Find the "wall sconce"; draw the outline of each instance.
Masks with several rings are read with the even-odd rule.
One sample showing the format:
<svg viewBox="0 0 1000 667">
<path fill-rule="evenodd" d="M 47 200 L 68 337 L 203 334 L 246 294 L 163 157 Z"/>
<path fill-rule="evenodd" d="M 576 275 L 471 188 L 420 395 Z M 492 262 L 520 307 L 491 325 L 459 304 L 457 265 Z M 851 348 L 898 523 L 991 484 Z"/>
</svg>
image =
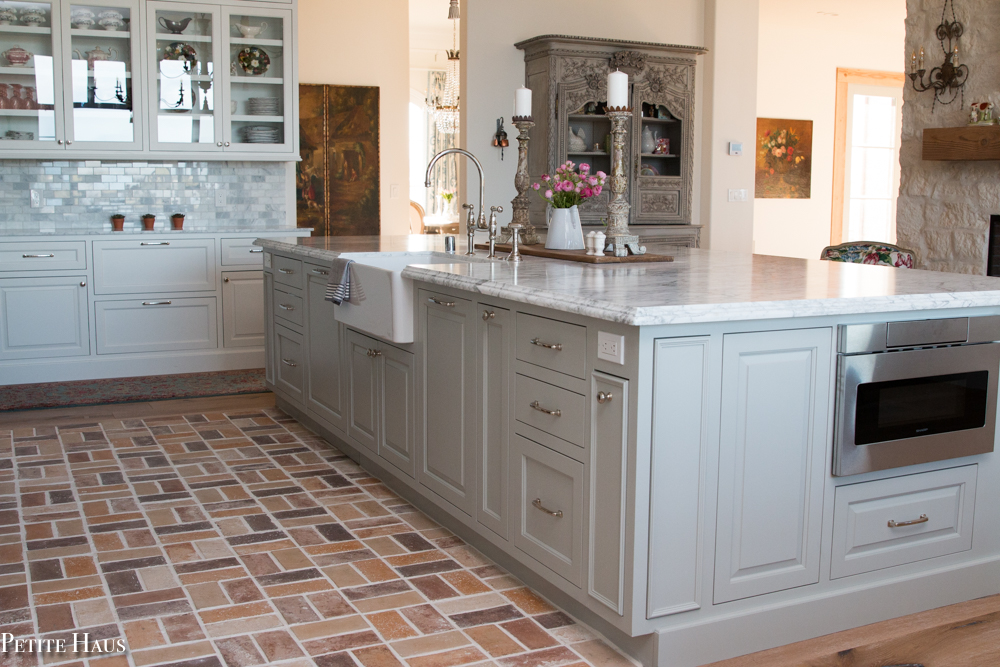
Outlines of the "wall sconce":
<svg viewBox="0 0 1000 667">
<path fill-rule="evenodd" d="M 953 0 L 945 0 L 941 23 L 936 29 L 936 35 L 940 42 L 944 55 L 944 61 L 940 67 L 934 67 L 928 74 L 924 66 L 924 48 L 920 48 L 919 55 L 915 52 L 911 55 L 910 78 L 914 88 L 918 93 L 934 89 L 934 100 L 932 104 L 932 113 L 937 102 L 946 105 L 952 103 L 961 93 L 964 108 L 964 87 L 969 75 L 968 66 L 959 64 L 959 50 L 957 42 L 964 32 L 964 28 L 955 15 Z M 949 5 L 951 9 L 951 21 L 947 20 Z"/>
<path fill-rule="evenodd" d="M 504 129 L 503 118 L 497 118 L 497 130 L 493 138 L 492 145 L 501 149 L 501 160 L 503 160 L 504 153 L 503 149 L 509 146 L 508 136 Z"/>
</svg>

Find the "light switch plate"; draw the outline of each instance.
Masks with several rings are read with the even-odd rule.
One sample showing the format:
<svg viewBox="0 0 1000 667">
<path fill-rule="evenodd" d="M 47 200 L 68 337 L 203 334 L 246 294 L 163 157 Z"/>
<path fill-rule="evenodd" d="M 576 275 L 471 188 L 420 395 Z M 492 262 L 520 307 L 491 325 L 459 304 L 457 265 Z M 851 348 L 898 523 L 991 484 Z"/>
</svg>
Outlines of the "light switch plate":
<svg viewBox="0 0 1000 667">
<path fill-rule="evenodd" d="M 744 202 L 748 201 L 748 189 L 730 189 L 728 193 L 728 202 Z"/>
<path fill-rule="evenodd" d="M 598 359 L 621 365 L 625 364 L 624 349 L 624 345 L 625 341 L 624 336 L 598 331 Z"/>
<path fill-rule="evenodd" d="M 743 142 L 729 142 L 729 156 L 741 156 L 743 153 Z"/>
</svg>

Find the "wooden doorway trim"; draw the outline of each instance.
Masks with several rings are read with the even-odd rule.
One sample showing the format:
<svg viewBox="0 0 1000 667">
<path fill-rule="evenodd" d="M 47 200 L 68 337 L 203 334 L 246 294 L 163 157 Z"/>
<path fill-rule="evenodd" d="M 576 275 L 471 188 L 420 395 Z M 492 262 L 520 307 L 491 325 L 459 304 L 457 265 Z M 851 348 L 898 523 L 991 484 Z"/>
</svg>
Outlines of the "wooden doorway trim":
<svg viewBox="0 0 1000 667">
<path fill-rule="evenodd" d="M 843 233 L 845 190 L 847 124 L 848 102 L 848 88 L 850 84 L 870 85 L 903 88 L 906 76 L 902 73 L 868 70 L 838 68 L 837 72 L 834 151 L 832 206 L 830 245 L 840 245 L 843 241 Z"/>
</svg>

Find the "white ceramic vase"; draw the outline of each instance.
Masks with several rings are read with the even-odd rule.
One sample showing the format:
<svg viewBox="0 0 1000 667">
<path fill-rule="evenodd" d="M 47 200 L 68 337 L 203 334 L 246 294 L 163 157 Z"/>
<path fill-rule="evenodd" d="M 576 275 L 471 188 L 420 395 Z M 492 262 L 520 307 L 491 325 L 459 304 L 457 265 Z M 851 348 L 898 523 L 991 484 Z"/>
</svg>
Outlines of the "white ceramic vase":
<svg viewBox="0 0 1000 667">
<path fill-rule="evenodd" d="M 547 249 L 573 250 L 585 248 L 581 222 L 577 205 L 569 208 L 549 208 L 548 229 L 545 245 Z"/>
</svg>

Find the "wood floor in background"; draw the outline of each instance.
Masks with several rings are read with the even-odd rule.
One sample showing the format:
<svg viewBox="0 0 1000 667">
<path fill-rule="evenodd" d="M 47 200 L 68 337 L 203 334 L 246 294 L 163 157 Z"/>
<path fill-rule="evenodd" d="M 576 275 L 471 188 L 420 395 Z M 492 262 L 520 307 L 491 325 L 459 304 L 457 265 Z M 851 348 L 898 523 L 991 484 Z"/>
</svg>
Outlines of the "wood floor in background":
<svg viewBox="0 0 1000 667">
<path fill-rule="evenodd" d="M 994 667 L 1000 665 L 1000 596 L 992 596 L 870 625 L 713 664 L 707 667 Z"/>
</svg>

